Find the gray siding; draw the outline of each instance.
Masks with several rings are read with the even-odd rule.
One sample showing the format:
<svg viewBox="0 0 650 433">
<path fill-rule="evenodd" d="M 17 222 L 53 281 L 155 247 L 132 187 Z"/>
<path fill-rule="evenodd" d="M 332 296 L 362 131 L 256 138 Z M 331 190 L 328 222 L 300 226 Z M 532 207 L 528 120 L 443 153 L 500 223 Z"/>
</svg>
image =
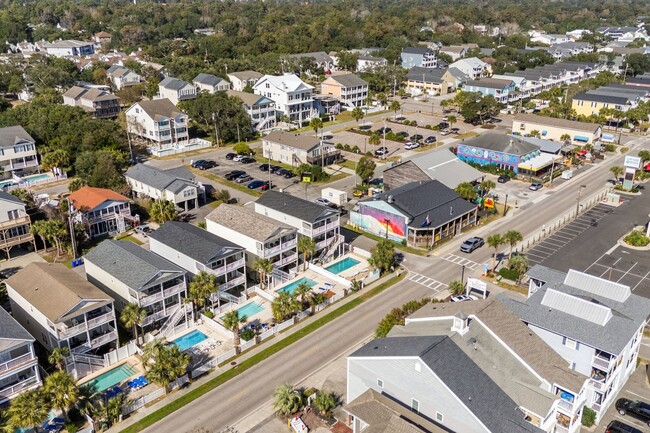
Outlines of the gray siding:
<svg viewBox="0 0 650 433">
<path fill-rule="evenodd" d="M 383 176 L 385 189 L 388 190 L 394 189 L 409 183 L 417 181 L 428 181 L 432 179 L 415 164 L 411 160 L 404 163 L 384 171 Z"/>
<path fill-rule="evenodd" d="M 591 376 L 591 365 L 595 350 L 594 348 L 580 343 L 577 349 L 573 349 L 564 345 L 563 344 L 563 336 L 538 327 L 533 325 L 528 326 L 550 346 L 553 350 L 566 359 L 570 367 L 572 362 L 576 362 L 575 370 L 587 376 Z"/>
<path fill-rule="evenodd" d="M 435 421 L 437 411 L 443 415 L 442 426 L 453 431 L 467 433 L 484 433 L 489 432 L 474 416 L 419 359 L 411 358 L 373 359 L 348 358 L 348 391 L 347 402 L 351 401 L 370 388 L 386 394 L 410 407 L 413 398 L 419 401 L 419 410 L 421 414 Z M 383 388 L 378 387 L 377 378 L 383 380 Z M 420 371 L 416 371 L 416 364 L 420 364 Z"/>
<path fill-rule="evenodd" d="M 193 274 L 197 274 L 198 272 L 196 265 L 196 260 L 189 257 L 150 237 L 149 239 L 150 245 L 150 251 L 151 251 Z"/>
</svg>

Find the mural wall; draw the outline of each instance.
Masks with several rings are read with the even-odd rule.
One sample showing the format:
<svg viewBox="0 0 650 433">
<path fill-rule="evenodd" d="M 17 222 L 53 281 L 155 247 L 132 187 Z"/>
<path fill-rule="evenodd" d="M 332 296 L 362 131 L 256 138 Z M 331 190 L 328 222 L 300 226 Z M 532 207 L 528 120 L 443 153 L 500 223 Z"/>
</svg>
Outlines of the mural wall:
<svg viewBox="0 0 650 433">
<path fill-rule="evenodd" d="M 509 165 L 516 173 L 519 162 L 519 155 L 513 155 L 495 151 L 483 149 L 465 145 L 459 145 L 457 149 L 457 156 L 461 159 L 478 163 L 482 165 L 492 164 L 499 165 Z"/>
<path fill-rule="evenodd" d="M 402 215 L 392 213 L 388 211 L 365 205 L 359 205 L 359 212 L 350 212 L 350 220 L 352 224 L 360 229 L 385 238 L 388 229 L 388 238 L 398 241 L 406 240 L 407 230 L 406 218 Z"/>
</svg>

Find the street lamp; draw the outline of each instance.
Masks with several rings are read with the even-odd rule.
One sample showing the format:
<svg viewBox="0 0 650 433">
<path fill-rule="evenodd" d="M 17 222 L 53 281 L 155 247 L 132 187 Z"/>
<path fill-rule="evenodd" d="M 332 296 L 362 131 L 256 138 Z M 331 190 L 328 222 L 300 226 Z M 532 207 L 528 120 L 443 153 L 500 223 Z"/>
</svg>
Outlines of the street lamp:
<svg viewBox="0 0 650 433">
<path fill-rule="evenodd" d="M 386 219 L 385 217 L 384 222 L 386 225 L 386 239 L 388 239 L 388 237 L 389 225 L 390 221 L 387 217 Z"/>
<path fill-rule="evenodd" d="M 579 186 L 578 195 L 576 201 L 577 201 L 576 206 L 576 219 L 579 213 L 580 199 L 582 189 L 587 187 L 587 185 L 583 185 L 585 184 Z"/>
<path fill-rule="evenodd" d="M 461 283 L 463 284 L 463 288 L 465 286 L 464 277 L 465 269 L 465 265 L 462 265 L 461 278 Z"/>
</svg>

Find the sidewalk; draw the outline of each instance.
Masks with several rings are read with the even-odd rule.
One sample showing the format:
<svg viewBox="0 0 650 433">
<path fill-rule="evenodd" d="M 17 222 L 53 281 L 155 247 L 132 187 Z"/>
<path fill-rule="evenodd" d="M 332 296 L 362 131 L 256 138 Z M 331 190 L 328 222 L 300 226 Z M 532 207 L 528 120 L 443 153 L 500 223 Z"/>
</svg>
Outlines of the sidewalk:
<svg viewBox="0 0 650 433">
<path fill-rule="evenodd" d="M 250 358 L 258 353 L 302 329 L 314 321 L 319 319 L 325 315 L 362 295 L 370 289 L 392 278 L 394 274 L 389 274 L 382 277 L 376 282 L 356 293 L 350 295 L 333 304 L 334 308 L 329 307 L 323 310 L 324 314 L 317 313 L 299 322 L 295 325 L 265 342 L 260 343 L 250 350 L 219 368 L 207 374 L 192 382 L 187 388 L 175 391 L 153 404 L 137 411 L 122 422 L 111 427 L 107 432 L 116 433 L 142 419 L 148 415 L 178 399 L 199 386 L 208 382 L 223 373 L 236 367 L 244 361 Z"/>
</svg>

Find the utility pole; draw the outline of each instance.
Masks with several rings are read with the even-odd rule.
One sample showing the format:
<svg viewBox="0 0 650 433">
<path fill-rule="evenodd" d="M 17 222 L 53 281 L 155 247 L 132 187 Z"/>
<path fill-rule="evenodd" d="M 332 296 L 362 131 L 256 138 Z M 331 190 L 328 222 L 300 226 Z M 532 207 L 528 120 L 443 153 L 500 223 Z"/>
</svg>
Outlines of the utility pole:
<svg viewBox="0 0 650 433">
<path fill-rule="evenodd" d="M 212 113 L 212 119 L 214 124 L 215 130 L 215 138 L 216 146 L 219 147 L 219 141 L 218 130 L 216 120 L 216 114 L 214 113 Z"/>
<path fill-rule="evenodd" d="M 240 136 L 240 131 L 239 124 L 237 124 L 236 127 L 237 127 L 238 143 L 242 142 L 241 141 Z"/>
<path fill-rule="evenodd" d="M 552 185 L 553 184 L 554 176 L 553 177 L 554 172 L 555 160 L 554 158 L 553 161 L 550 176 L 551 177 L 550 181 L 550 185 Z"/>
<path fill-rule="evenodd" d="M 584 185 L 580 185 L 578 192 L 578 195 L 576 201 L 577 201 L 576 206 L 576 219 L 578 216 L 579 212 L 580 200 L 581 192 L 583 188 L 586 188 L 586 185 L 582 184 Z"/>
<path fill-rule="evenodd" d="M 67 201 L 68 203 L 68 220 L 71 239 L 72 252 L 74 261 L 77 257 L 75 237 L 74 224 L 72 216 L 73 208 L 73 206 L 71 201 L 68 197 Z"/>
</svg>

